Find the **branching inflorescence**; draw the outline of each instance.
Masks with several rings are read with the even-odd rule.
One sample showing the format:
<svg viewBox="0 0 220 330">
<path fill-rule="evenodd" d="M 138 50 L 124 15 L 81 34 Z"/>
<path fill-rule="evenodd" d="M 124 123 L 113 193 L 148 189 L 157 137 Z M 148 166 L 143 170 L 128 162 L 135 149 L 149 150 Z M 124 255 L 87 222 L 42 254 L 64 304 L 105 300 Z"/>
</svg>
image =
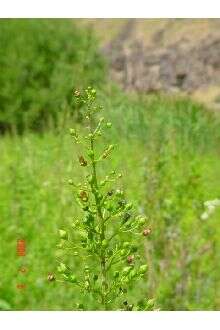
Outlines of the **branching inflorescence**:
<svg viewBox="0 0 220 330">
<path fill-rule="evenodd" d="M 72 187 L 76 202 L 81 210 L 80 219 L 75 219 L 72 225 L 73 233 L 63 229 L 59 230 L 60 241 L 59 248 L 71 250 L 71 255 L 80 260 L 80 270 L 79 274 L 63 262 L 59 263 L 58 269 L 63 281 L 69 282 L 79 287 L 81 291 L 94 297 L 99 304 L 101 310 L 119 309 L 130 310 L 149 310 L 153 308 L 152 300 L 143 299 L 136 305 L 129 304 L 125 297 L 129 288 L 146 274 L 147 268 L 146 264 L 141 263 L 141 254 L 136 242 L 150 234 L 150 228 L 146 228 L 146 217 L 142 215 L 137 215 L 133 209 L 133 205 L 125 200 L 124 192 L 116 186 L 122 175 L 113 170 L 102 179 L 100 171 L 102 163 L 109 159 L 114 148 L 112 144 L 106 146 L 103 151 L 99 153 L 97 146 L 105 129 L 111 129 L 111 124 L 102 117 L 98 119 L 98 115 L 102 108 L 96 104 L 96 90 L 89 87 L 82 93 L 75 91 L 74 96 L 77 103 L 84 106 L 87 133 L 82 137 L 74 128 L 69 131 L 75 143 L 80 146 L 80 153 L 78 157 L 79 165 L 84 171 L 84 183 L 75 183 L 72 179 L 68 181 Z M 88 309 L 83 304 L 79 304 L 77 309 Z"/>
</svg>

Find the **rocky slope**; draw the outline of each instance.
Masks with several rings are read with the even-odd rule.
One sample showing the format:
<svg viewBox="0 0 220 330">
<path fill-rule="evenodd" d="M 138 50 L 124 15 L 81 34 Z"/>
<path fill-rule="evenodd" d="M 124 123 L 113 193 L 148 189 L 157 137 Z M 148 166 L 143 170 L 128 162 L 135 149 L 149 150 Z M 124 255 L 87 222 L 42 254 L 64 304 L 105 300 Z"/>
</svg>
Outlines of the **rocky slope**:
<svg viewBox="0 0 220 330">
<path fill-rule="evenodd" d="M 190 94 L 196 98 L 218 108 L 220 100 L 220 19 L 114 19 L 110 20 L 100 19 L 87 21 L 90 26 L 94 28 L 102 41 L 102 50 L 109 60 L 111 69 L 110 76 L 116 81 L 126 90 L 134 90 L 144 92 L 178 92 Z"/>
</svg>

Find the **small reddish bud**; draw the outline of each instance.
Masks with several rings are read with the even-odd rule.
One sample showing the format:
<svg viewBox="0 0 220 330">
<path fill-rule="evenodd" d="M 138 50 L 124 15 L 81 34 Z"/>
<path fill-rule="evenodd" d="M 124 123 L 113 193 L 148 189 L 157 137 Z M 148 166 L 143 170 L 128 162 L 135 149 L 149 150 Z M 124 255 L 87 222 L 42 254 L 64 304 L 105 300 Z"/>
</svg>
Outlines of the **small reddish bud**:
<svg viewBox="0 0 220 330">
<path fill-rule="evenodd" d="M 127 261 L 130 265 L 134 260 L 134 256 L 133 255 L 129 255 L 127 258 Z"/>
<path fill-rule="evenodd" d="M 86 191 L 80 191 L 80 195 L 79 193 L 80 198 L 83 202 L 87 202 L 88 200 L 88 195 Z"/>
<path fill-rule="evenodd" d="M 79 97 L 80 95 L 80 91 L 76 90 L 74 92 L 75 97 Z"/>
<path fill-rule="evenodd" d="M 80 165 L 83 166 L 87 166 L 87 162 L 84 158 L 83 156 L 79 156 L 79 159 L 78 157 Z"/>
<path fill-rule="evenodd" d="M 146 228 L 145 230 L 144 228 L 143 235 L 146 236 L 147 236 L 151 234 L 151 229 L 150 228 Z"/>
<path fill-rule="evenodd" d="M 47 278 L 49 282 L 52 282 L 56 280 L 54 279 L 56 279 L 54 274 L 50 273 L 48 273 L 48 277 Z"/>
</svg>

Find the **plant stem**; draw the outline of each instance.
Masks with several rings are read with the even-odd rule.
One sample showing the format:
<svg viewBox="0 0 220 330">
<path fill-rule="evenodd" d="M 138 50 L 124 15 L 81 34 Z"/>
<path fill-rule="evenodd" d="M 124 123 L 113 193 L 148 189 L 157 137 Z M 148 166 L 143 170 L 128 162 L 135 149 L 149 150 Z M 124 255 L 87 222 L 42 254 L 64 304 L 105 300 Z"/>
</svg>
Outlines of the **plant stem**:
<svg viewBox="0 0 220 330">
<path fill-rule="evenodd" d="M 96 206 L 98 214 L 100 221 L 100 230 L 101 228 L 100 237 L 100 243 L 102 243 L 105 239 L 105 220 L 103 217 L 99 194 L 99 189 L 97 177 L 96 166 L 95 155 L 94 144 L 94 140 L 93 135 L 90 139 L 90 146 L 92 153 L 92 158 L 91 156 L 92 163 L 92 167 L 93 187 L 94 187 L 93 192 L 95 199 Z M 101 296 L 101 302 L 104 308 L 104 310 L 108 310 L 106 298 L 107 284 L 107 276 L 106 263 L 105 248 L 101 246 L 100 260 L 101 272 L 102 281 Z M 91 123 L 90 121 L 90 132 L 92 132 Z"/>
</svg>

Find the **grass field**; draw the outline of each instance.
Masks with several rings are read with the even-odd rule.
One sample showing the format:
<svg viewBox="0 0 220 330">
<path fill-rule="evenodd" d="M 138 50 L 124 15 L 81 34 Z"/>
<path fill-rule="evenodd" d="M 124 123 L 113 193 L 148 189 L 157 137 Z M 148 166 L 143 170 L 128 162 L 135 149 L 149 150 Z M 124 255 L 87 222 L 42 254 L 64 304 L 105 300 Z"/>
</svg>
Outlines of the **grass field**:
<svg viewBox="0 0 220 330">
<path fill-rule="evenodd" d="M 122 185 L 128 197 L 135 201 L 136 206 L 147 214 L 152 232 L 144 247 L 144 253 L 148 266 L 148 272 L 144 280 L 136 289 L 130 293 L 131 301 L 136 300 L 140 295 L 155 299 L 157 308 L 161 310 L 220 310 L 220 277 L 219 266 L 220 236 L 219 217 L 220 213 L 217 208 L 206 221 L 200 218 L 205 210 L 203 202 L 220 198 L 219 146 L 220 140 L 220 128 L 219 117 L 215 117 L 200 105 L 186 99 L 170 98 L 159 96 L 146 96 L 126 95 L 114 88 L 98 94 L 99 101 L 104 107 L 107 116 L 113 123 L 113 128 L 106 138 L 118 144 L 110 165 L 119 169 L 123 173 Z M 0 166 L 0 228 L 1 232 L 0 267 L 0 309 L 25 310 L 73 310 L 81 295 L 73 286 L 47 282 L 47 273 L 55 271 L 60 255 L 56 247 L 58 240 L 58 229 L 69 225 L 78 212 L 67 181 L 72 177 L 77 180 L 79 176 L 76 164 L 77 151 L 74 147 L 67 129 L 75 125 L 70 117 L 62 127 L 39 134 L 27 132 L 21 136 L 4 134 L 0 140 L 1 159 Z M 23 236 L 27 244 L 27 255 L 23 258 L 16 256 L 16 240 Z M 98 309 L 97 302 L 86 297 L 80 297 L 87 302 L 88 309 Z M 26 283 L 26 289 L 20 290 L 15 287 L 19 283 Z M 27 273 L 23 274 L 17 272 L 21 266 L 27 267 Z M 77 123 L 79 129 L 84 130 L 83 123 Z M 78 266 L 73 262 L 77 272 Z"/>
</svg>

